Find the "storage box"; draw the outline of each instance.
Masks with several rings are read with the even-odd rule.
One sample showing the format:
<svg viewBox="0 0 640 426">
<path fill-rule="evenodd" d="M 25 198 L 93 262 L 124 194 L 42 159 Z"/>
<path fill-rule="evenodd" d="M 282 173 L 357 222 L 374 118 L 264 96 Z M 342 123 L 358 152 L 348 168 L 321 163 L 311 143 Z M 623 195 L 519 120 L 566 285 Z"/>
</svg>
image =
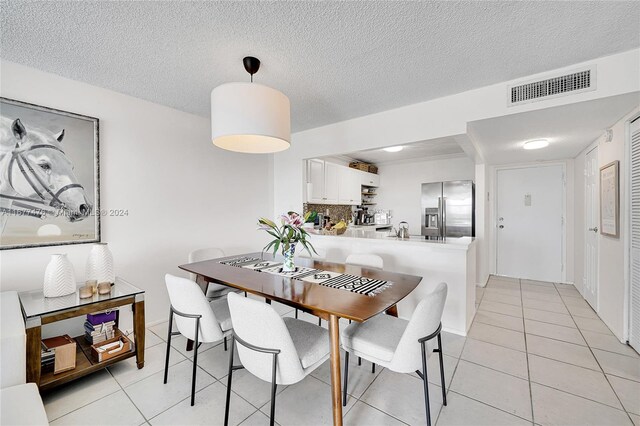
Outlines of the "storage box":
<svg viewBox="0 0 640 426">
<path fill-rule="evenodd" d="M 76 342 L 69 335 L 64 335 L 46 339 L 45 338 L 42 342 L 45 347 L 50 350 L 53 350 L 55 354 L 54 365 L 54 374 L 58 374 L 76 368 Z"/>
<path fill-rule="evenodd" d="M 91 353 L 92 359 L 96 362 L 102 362 L 122 354 L 130 351 L 132 347 L 131 341 L 117 330 L 116 331 L 116 337 L 91 346 Z M 103 347 L 107 347 L 107 349 L 103 351 L 98 349 Z M 117 343 L 122 342 L 122 347 Z"/>
</svg>

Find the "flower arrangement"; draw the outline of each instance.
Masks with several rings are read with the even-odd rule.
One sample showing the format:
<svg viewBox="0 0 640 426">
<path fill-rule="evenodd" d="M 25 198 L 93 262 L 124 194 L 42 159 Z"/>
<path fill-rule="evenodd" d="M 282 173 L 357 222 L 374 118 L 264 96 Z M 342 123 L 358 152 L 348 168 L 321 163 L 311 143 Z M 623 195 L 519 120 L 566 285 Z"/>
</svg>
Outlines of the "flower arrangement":
<svg viewBox="0 0 640 426">
<path fill-rule="evenodd" d="M 274 256 L 280 248 L 285 259 L 283 267 L 283 271 L 290 272 L 295 270 L 293 259 L 296 243 L 300 242 L 312 257 L 312 251 L 317 254 L 314 248 L 307 239 L 309 235 L 303 227 L 303 225 L 309 218 L 312 212 L 308 212 L 304 217 L 295 212 L 290 211 L 286 214 L 282 214 L 279 218 L 280 222 L 280 226 L 268 219 L 262 218 L 258 219 L 259 230 L 263 230 L 275 238 L 263 248 L 263 252 L 273 250 Z"/>
</svg>

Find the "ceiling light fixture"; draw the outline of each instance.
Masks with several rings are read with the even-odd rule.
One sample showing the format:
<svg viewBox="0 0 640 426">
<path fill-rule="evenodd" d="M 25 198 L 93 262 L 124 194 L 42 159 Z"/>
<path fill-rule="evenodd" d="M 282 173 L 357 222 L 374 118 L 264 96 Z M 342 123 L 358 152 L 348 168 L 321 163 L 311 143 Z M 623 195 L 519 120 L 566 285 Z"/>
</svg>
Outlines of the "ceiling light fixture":
<svg viewBox="0 0 640 426">
<path fill-rule="evenodd" d="M 549 143 L 547 139 L 535 139 L 537 140 L 532 140 L 528 141 L 523 144 L 523 148 L 527 150 L 532 150 L 539 149 L 547 147 Z"/>
<path fill-rule="evenodd" d="M 213 89 L 211 93 L 211 111 L 212 141 L 214 145 L 226 150 L 245 153 L 272 153 L 287 150 L 290 146 L 290 103 L 288 98 L 280 91 L 253 82 L 253 75 L 259 70 L 260 62 L 256 57 L 244 57 L 243 62 L 245 70 L 251 75 L 251 83 L 240 82 L 223 84 Z"/>
<path fill-rule="evenodd" d="M 395 146 L 391 147 L 383 148 L 384 151 L 389 152 L 398 152 L 402 150 L 403 148 L 403 146 Z"/>
</svg>

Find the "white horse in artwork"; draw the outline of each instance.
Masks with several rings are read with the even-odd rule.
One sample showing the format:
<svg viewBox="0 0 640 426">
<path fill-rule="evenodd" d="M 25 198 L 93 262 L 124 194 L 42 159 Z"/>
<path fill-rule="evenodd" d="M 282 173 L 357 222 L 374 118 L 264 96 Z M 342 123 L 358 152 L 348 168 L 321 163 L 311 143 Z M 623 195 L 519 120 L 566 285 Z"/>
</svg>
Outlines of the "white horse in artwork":
<svg viewBox="0 0 640 426">
<path fill-rule="evenodd" d="M 73 173 L 73 165 L 64 152 L 62 144 L 64 129 L 55 135 L 47 131 L 31 128 L 27 129 L 20 119 L 14 120 L 0 116 L 0 232 L 3 231 L 9 216 L 16 215 L 42 218 L 49 213 L 60 213 L 72 222 L 83 220 L 91 214 L 92 206 L 87 199 L 85 191 Z"/>
</svg>

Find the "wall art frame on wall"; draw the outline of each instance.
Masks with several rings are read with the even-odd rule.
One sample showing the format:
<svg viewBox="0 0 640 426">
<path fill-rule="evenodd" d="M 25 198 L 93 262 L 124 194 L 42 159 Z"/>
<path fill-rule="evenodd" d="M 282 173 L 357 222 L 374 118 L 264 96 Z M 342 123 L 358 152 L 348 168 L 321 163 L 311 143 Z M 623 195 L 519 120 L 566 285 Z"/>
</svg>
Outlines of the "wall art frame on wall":
<svg viewBox="0 0 640 426">
<path fill-rule="evenodd" d="M 615 160 L 605 165 L 600 168 L 600 234 L 615 237 L 619 237 L 620 226 L 619 222 L 620 214 L 619 175 L 619 161 Z"/>
<path fill-rule="evenodd" d="M 99 119 L 92 117 L 6 98 L 0 96 L 0 250 L 100 242 Z"/>
</svg>

